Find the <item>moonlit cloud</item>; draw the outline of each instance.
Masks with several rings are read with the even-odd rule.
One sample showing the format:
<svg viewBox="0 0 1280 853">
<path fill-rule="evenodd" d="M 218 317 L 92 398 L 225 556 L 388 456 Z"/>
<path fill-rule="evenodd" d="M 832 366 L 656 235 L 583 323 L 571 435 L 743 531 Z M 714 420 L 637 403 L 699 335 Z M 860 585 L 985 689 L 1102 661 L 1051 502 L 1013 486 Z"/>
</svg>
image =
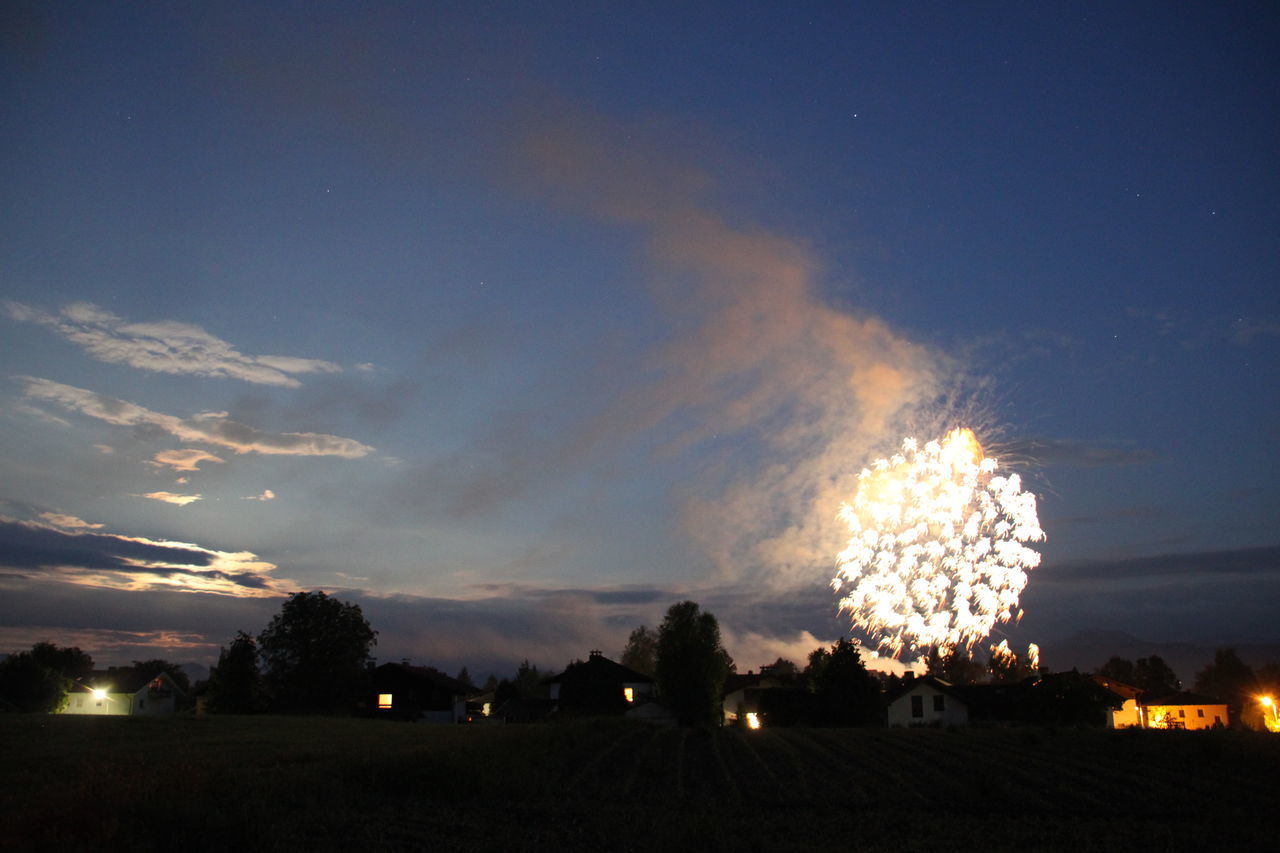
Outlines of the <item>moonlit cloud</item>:
<svg viewBox="0 0 1280 853">
<path fill-rule="evenodd" d="M 341 367 L 328 361 L 287 356 L 253 356 L 242 354 L 227 342 L 194 325 L 173 321 L 129 322 L 93 304 L 80 302 L 68 305 L 55 315 L 20 303 L 7 303 L 6 308 L 11 319 L 43 325 L 75 344 L 96 359 L 160 373 L 232 378 L 256 384 L 297 387 L 301 384 L 292 374 L 332 373 L 341 372 Z"/>
<path fill-rule="evenodd" d="M 149 463 L 158 467 L 167 466 L 171 467 L 176 471 L 182 471 L 186 472 L 197 471 L 199 463 L 203 461 L 222 463 L 224 460 L 208 452 L 196 449 L 178 449 L 158 452 Z"/>
<path fill-rule="evenodd" d="M 107 533 L 64 530 L 44 521 L 24 521 L 0 516 L 0 566 L 18 573 L 26 580 L 46 580 L 83 586 L 135 591 L 160 590 L 213 593 L 226 596 L 270 597 L 283 594 L 284 588 L 270 573 L 277 567 L 249 552 L 227 552 L 192 544 Z"/>
<path fill-rule="evenodd" d="M 202 495 L 177 494 L 166 491 L 157 491 L 140 495 L 145 498 L 181 506 L 185 506 L 198 501 L 202 500 Z"/>
<path fill-rule="evenodd" d="M 68 409 L 114 425 L 155 428 L 183 441 L 225 447 L 241 454 L 254 453 L 266 455 L 329 456 L 351 459 L 360 458 L 372 452 L 373 448 L 352 439 L 316 433 L 268 433 L 228 419 L 226 413 L 202 413 L 186 419 L 158 413 L 128 402 L 53 381 L 31 377 L 22 377 L 28 399 L 58 404 Z"/>
<path fill-rule="evenodd" d="M 262 502 L 274 500 L 276 497 L 275 493 L 269 489 L 265 489 L 261 494 L 254 496 L 246 496 L 244 500 L 260 501 Z"/>
</svg>

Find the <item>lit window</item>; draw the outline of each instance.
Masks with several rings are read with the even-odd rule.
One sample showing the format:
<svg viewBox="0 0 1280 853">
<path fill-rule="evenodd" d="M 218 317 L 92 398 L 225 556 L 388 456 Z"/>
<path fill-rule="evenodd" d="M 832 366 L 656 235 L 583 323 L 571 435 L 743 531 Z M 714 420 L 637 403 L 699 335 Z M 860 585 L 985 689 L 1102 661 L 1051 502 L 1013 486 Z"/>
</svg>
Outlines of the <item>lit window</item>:
<svg viewBox="0 0 1280 853">
<path fill-rule="evenodd" d="M 745 716 L 748 728 L 755 730 L 760 728 L 762 724 L 756 712 L 748 712 Z"/>
<path fill-rule="evenodd" d="M 388 693 L 380 693 L 378 696 L 378 709 L 392 709 L 392 694 Z"/>
<path fill-rule="evenodd" d="M 488 718 L 491 714 L 491 703 L 485 702 L 482 707 L 482 715 Z"/>
<path fill-rule="evenodd" d="M 626 702 L 630 703 L 634 703 L 634 691 L 632 687 L 624 687 L 623 692 Z"/>
</svg>

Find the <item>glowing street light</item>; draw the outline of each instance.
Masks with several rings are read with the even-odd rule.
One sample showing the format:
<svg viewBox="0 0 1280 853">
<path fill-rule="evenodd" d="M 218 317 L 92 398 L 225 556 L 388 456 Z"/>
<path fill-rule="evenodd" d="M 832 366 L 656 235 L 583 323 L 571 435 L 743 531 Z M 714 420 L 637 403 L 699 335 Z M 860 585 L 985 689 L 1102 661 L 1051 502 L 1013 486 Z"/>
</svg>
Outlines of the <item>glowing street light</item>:
<svg viewBox="0 0 1280 853">
<path fill-rule="evenodd" d="M 95 700 L 100 701 L 105 699 L 107 694 L 106 690 L 101 688 L 94 688 L 92 691 L 92 695 Z"/>
</svg>

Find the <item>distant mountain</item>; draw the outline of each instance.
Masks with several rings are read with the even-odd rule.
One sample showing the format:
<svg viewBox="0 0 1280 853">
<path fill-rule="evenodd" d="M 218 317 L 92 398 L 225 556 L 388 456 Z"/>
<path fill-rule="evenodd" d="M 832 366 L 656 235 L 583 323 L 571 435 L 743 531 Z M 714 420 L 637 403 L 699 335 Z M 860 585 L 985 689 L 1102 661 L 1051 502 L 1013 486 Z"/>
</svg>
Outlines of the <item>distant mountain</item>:
<svg viewBox="0 0 1280 853">
<path fill-rule="evenodd" d="M 1102 666 L 1110 657 L 1117 656 L 1133 661 L 1142 657 L 1159 656 L 1172 668 L 1185 687 L 1190 688 L 1197 674 L 1213 661 L 1215 650 L 1220 647 L 1233 647 L 1241 659 L 1255 669 L 1267 663 L 1280 663 L 1280 642 L 1209 645 L 1190 643 L 1164 643 L 1146 640 L 1121 631 L 1086 631 L 1077 633 L 1067 638 L 1042 644 L 1042 663 L 1054 671 L 1076 668 L 1083 672 L 1091 672 Z"/>
</svg>

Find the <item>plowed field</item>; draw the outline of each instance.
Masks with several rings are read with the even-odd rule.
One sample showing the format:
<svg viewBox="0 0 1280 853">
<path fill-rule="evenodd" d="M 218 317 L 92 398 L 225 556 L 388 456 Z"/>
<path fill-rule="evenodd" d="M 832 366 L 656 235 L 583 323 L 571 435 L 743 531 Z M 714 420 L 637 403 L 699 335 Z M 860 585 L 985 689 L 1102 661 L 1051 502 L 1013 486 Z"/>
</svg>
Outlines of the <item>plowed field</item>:
<svg viewBox="0 0 1280 853">
<path fill-rule="evenodd" d="M 1274 850 L 1280 837 L 1280 736 L 1243 732 L 1124 732 L 1023 729 L 918 730 L 726 729 L 711 732 L 600 721 L 532 726 L 429 727 L 364 720 L 190 717 L 165 720 L 0 716 L 0 849 L 242 850 L 662 850 L 894 850 Z"/>
</svg>

